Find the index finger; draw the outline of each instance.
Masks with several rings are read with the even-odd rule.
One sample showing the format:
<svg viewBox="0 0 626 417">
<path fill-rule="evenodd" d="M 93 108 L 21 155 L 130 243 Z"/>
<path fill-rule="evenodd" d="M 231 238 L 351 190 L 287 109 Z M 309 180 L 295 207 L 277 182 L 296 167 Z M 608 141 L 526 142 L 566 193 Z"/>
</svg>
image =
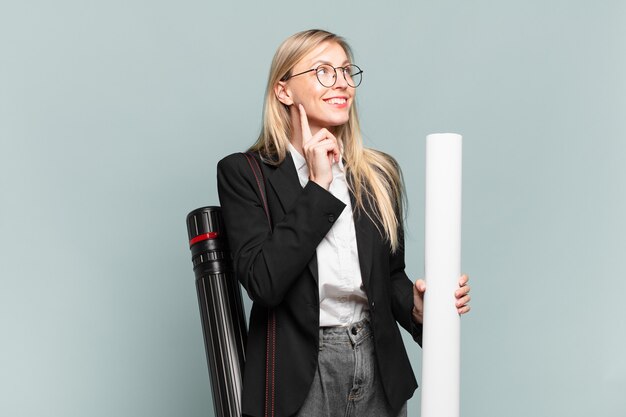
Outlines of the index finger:
<svg viewBox="0 0 626 417">
<path fill-rule="evenodd" d="M 309 140 L 312 136 L 312 134 L 308 123 L 308 119 L 304 108 L 302 104 L 298 104 L 299 111 L 301 124 L 302 136 L 303 142 Z"/>
<path fill-rule="evenodd" d="M 459 280 L 459 286 L 465 286 L 467 283 L 469 279 L 468 275 L 466 274 L 462 274 Z"/>
</svg>

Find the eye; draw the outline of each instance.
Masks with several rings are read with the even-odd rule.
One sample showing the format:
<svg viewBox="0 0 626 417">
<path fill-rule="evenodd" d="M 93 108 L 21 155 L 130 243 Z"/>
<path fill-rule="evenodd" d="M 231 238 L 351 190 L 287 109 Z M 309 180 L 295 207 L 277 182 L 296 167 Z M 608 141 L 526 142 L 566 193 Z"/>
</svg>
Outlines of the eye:
<svg viewBox="0 0 626 417">
<path fill-rule="evenodd" d="M 330 74 L 335 71 L 332 68 L 327 65 L 320 65 L 317 69 L 317 74 L 321 76 L 326 76 Z"/>
<path fill-rule="evenodd" d="M 351 64 L 344 67 L 343 66 L 343 70 L 344 74 L 351 77 L 356 75 L 360 73 L 360 68 L 355 65 L 354 65 Z"/>
</svg>

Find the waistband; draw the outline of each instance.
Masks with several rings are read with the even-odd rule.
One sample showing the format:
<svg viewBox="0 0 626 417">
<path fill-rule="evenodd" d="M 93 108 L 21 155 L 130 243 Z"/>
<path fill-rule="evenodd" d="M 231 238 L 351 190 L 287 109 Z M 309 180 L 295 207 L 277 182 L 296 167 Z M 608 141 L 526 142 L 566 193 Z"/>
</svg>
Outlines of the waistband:
<svg viewBox="0 0 626 417">
<path fill-rule="evenodd" d="M 359 321 L 346 326 L 328 327 L 320 327 L 319 332 L 320 346 L 324 343 L 331 343 L 338 342 L 340 343 L 348 341 L 354 345 L 359 343 L 366 339 L 370 338 L 372 331 L 369 316 Z"/>
</svg>

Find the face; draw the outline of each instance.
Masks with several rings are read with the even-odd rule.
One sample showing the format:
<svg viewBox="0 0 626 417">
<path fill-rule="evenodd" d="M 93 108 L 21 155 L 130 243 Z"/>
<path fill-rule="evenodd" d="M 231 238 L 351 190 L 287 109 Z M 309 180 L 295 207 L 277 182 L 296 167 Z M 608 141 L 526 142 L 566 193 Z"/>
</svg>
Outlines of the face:
<svg viewBox="0 0 626 417">
<path fill-rule="evenodd" d="M 318 80 L 314 71 L 291 78 L 284 82 L 280 82 L 276 92 L 280 101 L 291 106 L 291 112 L 297 112 L 297 105 L 302 103 L 308 117 L 310 128 L 313 133 L 322 128 L 330 128 L 347 123 L 349 116 L 349 111 L 354 98 L 355 89 L 349 86 L 340 70 L 337 70 L 336 83 L 331 87 L 324 87 Z M 345 51 L 337 42 L 325 42 L 312 51 L 294 66 L 291 74 L 297 74 L 304 71 L 315 68 L 321 64 L 328 64 L 334 67 L 342 67 L 350 63 Z"/>
</svg>

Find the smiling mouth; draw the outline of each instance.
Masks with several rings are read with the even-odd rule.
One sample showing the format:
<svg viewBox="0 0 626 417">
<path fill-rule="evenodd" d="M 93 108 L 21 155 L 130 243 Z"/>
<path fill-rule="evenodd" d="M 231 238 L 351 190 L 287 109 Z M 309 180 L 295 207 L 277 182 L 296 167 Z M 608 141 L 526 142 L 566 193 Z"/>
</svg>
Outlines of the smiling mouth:
<svg viewBox="0 0 626 417">
<path fill-rule="evenodd" d="M 324 100 L 324 101 L 329 104 L 335 104 L 339 105 L 346 104 L 347 100 L 346 98 L 332 98 Z"/>
</svg>

